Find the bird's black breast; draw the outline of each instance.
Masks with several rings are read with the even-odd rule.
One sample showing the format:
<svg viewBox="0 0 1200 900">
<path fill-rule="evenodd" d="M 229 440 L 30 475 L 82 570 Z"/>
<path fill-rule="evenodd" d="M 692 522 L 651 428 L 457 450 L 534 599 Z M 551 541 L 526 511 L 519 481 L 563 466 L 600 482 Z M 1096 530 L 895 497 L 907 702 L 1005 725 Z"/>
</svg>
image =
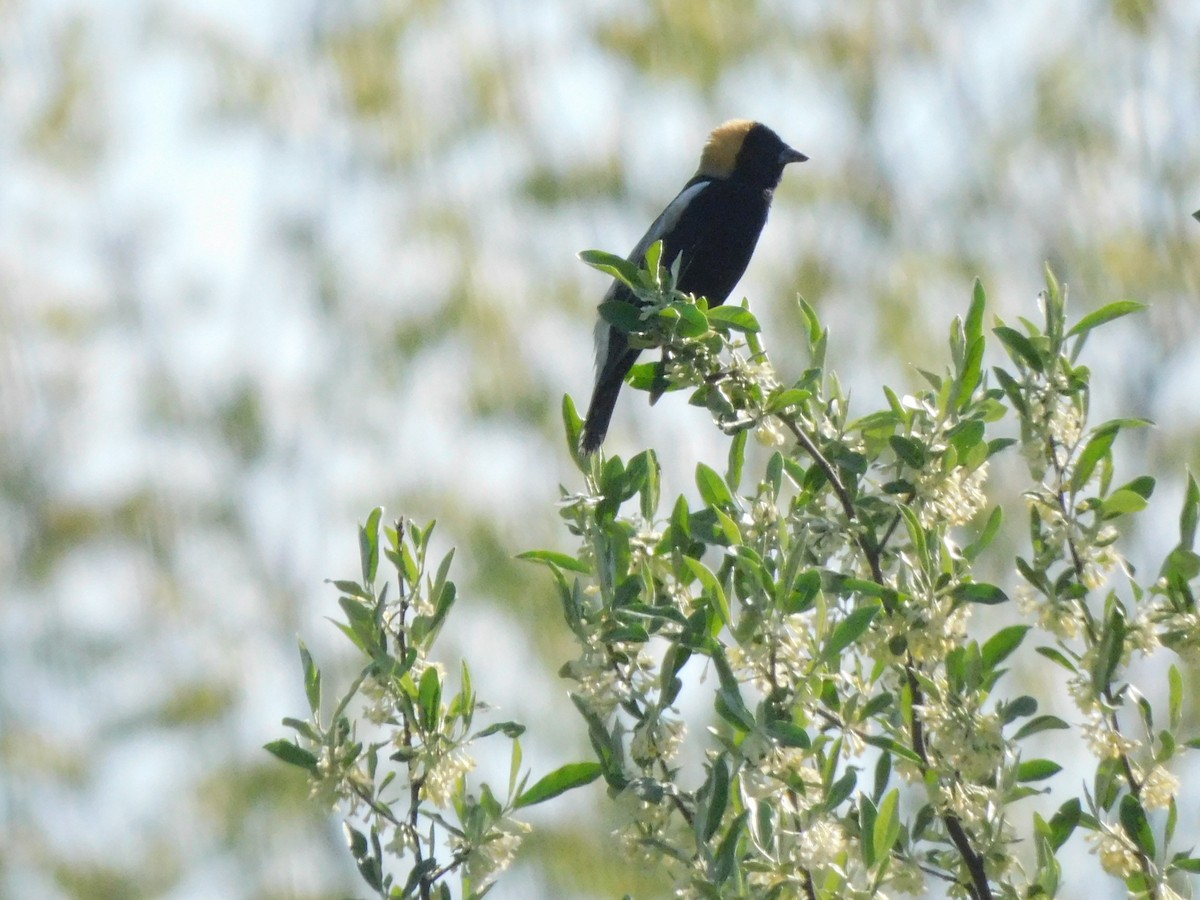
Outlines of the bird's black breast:
<svg viewBox="0 0 1200 900">
<path fill-rule="evenodd" d="M 664 263 L 671 266 L 680 254 L 682 259 L 677 287 L 684 292 L 706 297 L 713 306 L 725 301 L 745 271 L 766 221 L 770 202 L 770 193 L 739 182 L 712 180 L 695 195 L 685 212 L 664 237 Z"/>
</svg>

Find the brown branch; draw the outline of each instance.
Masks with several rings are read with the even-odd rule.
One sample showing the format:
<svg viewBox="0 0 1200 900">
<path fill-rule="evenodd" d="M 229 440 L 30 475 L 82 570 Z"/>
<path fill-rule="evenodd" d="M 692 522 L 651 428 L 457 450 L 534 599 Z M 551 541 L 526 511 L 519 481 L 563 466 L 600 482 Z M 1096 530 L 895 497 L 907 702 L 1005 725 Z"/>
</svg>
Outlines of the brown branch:
<svg viewBox="0 0 1200 900">
<path fill-rule="evenodd" d="M 965 863 L 972 883 L 963 885 L 974 900 L 992 900 L 993 896 L 982 855 L 975 850 L 958 817 L 950 812 L 941 816 L 948 835 Z M 786 425 L 831 484 L 849 522 L 853 524 L 859 523 L 852 496 L 841 480 L 833 465 L 826 459 L 814 442 L 796 423 L 791 417 L 777 414 L 777 418 Z M 923 694 L 916 676 L 916 665 L 910 653 L 906 652 L 904 669 L 914 708 L 910 729 L 910 737 L 914 752 L 918 756 L 923 775 L 930 769 L 922 722 L 914 710 L 923 704 Z M 882 587 L 887 587 L 880 558 L 882 546 L 871 544 L 865 531 L 856 536 L 856 542 L 866 558 L 871 569 L 873 580 Z M 888 532 L 888 538 L 893 532 L 897 523 L 893 522 Z"/>
</svg>

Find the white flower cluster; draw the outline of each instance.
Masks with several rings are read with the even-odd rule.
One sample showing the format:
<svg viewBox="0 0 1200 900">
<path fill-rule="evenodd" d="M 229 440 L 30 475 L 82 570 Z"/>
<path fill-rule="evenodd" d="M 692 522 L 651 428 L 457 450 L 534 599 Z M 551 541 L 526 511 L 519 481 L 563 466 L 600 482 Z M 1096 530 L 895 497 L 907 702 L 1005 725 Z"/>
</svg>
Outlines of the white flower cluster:
<svg viewBox="0 0 1200 900">
<path fill-rule="evenodd" d="M 510 866 L 524 837 L 532 829 L 528 824 L 511 818 L 503 818 L 492 827 L 482 840 L 469 844 L 460 838 L 452 839 L 451 843 L 455 850 L 466 853 L 465 874 L 470 880 L 473 889 L 477 892 L 485 888 Z"/>
<path fill-rule="evenodd" d="M 986 505 L 986 496 L 984 491 L 989 465 L 985 462 L 970 472 L 963 466 L 956 466 L 948 471 L 943 471 L 939 468 L 927 468 L 921 471 L 915 483 L 916 493 L 913 502 L 920 522 L 927 529 L 936 523 L 945 522 L 953 526 L 965 524 L 975 517 Z"/>
</svg>

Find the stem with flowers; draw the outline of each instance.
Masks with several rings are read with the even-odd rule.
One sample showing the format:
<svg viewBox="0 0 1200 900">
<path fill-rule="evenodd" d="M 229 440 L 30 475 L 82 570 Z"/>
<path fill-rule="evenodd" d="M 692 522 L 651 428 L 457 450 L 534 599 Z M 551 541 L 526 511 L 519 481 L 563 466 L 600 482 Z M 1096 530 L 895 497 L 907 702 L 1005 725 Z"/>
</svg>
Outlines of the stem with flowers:
<svg viewBox="0 0 1200 900">
<path fill-rule="evenodd" d="M 449 896 L 445 878 L 461 872 L 464 896 L 480 896 L 509 861 L 525 828 L 512 817 L 520 809 L 602 778 L 621 815 L 620 844 L 633 859 L 669 877 L 680 897 L 853 898 L 922 895 L 933 880 L 950 896 L 980 899 L 1078 895 L 1088 874 L 1063 871 L 1057 856 L 1077 832 L 1088 836 L 1102 873 L 1120 879 L 1133 896 L 1169 900 L 1187 891 L 1200 857 L 1173 848 L 1180 782 L 1170 769 L 1177 756 L 1200 743 L 1183 735 L 1184 678 L 1171 663 L 1165 699 L 1146 696 L 1129 677 L 1132 658 L 1168 651 L 1193 660 L 1200 649 L 1200 620 L 1195 601 L 1200 488 L 1188 477 L 1178 539 L 1151 585 L 1141 585 L 1118 551 L 1121 525 L 1147 505 L 1155 484 L 1147 475 L 1113 487 L 1114 440 L 1143 421 L 1119 419 L 1088 429 L 1089 372 L 1078 360 L 1091 331 L 1140 308 L 1123 300 L 1067 323 L 1066 292 L 1048 271 L 1041 322 L 990 328 L 1008 360 L 987 370 L 986 297 L 976 282 L 966 315 L 950 328 L 950 366 L 905 397 L 884 387 L 885 406 L 856 416 L 826 360 L 829 336 L 811 306 L 800 300 L 808 363 L 795 381 L 781 381 L 761 342 L 759 324 L 746 305 L 717 307 L 679 293 L 652 246 L 643 269 L 594 250 L 583 259 L 629 285 L 638 302 L 605 304 L 600 314 L 642 348 L 662 348 L 662 361 L 634 366 L 629 381 L 652 396 L 685 389 L 730 439 L 724 466 L 696 465 L 694 493 L 663 504 L 661 465 L 653 449 L 623 458 L 579 454 L 582 423 L 569 396 L 562 402 L 567 448 L 582 481 L 558 506 L 574 548 L 521 554 L 548 569 L 577 652 L 561 668 L 595 759 L 561 766 L 527 789 L 514 722 L 471 732 L 477 701 L 464 664 L 459 695 L 444 703 L 445 675 L 428 657 L 455 596 L 445 560 L 433 576 L 424 573 L 428 531 L 401 524 L 385 532 L 401 589 L 394 601 L 375 589 L 378 510 L 362 529 L 363 579 L 340 583 L 345 632 L 369 663 L 324 725 L 315 666 L 302 648 L 312 719 L 285 721 L 297 734 L 269 749 L 308 771 L 315 794 L 349 808 L 351 850 L 365 879 L 384 896 Z M 1016 557 L 999 555 L 1006 511 L 985 493 L 992 458 L 1019 447 L 1028 466 L 1029 551 Z M 467 746 L 501 733 L 512 739 L 511 781 L 502 801 L 486 786 L 469 791 Z M 1008 667 L 1060 666 L 1069 673 L 1069 699 L 1055 696 L 1053 679 L 1040 679 L 1038 697 L 1009 689 Z M 999 625 L 991 609 L 1008 603 L 1007 591 L 979 575 L 985 567 L 1014 584 L 1019 623 Z M 1069 788 L 1078 745 L 1097 760 L 1081 792 Z M 1082 719 L 1076 724 L 1038 709 L 1063 699 Z M 1052 783 L 1069 795 L 1047 818 L 1044 797 Z M 1050 731 L 1061 732 L 1045 758 L 1029 749 Z M 750 434 L 766 449 L 748 454 Z"/>
</svg>

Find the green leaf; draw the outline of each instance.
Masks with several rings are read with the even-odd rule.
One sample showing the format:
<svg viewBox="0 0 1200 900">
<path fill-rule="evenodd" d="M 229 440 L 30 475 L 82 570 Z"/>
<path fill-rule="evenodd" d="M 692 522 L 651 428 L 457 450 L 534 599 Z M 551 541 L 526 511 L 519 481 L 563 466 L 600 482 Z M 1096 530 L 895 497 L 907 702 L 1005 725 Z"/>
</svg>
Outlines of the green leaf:
<svg viewBox="0 0 1200 900">
<path fill-rule="evenodd" d="M 708 311 L 708 321 L 717 323 L 730 329 L 745 333 L 757 333 L 761 331 L 761 327 L 756 318 L 749 310 L 738 306 L 719 306 Z"/>
<path fill-rule="evenodd" d="M 1154 837 L 1144 810 L 1138 799 L 1131 794 L 1126 794 L 1120 802 L 1119 815 L 1122 826 L 1129 838 L 1152 860 L 1156 854 Z"/>
<path fill-rule="evenodd" d="M 717 472 L 703 463 L 698 463 L 696 471 L 696 483 L 701 497 L 708 506 L 720 508 L 734 508 L 734 499 L 727 485 Z"/>
<path fill-rule="evenodd" d="M 1053 847 L 1056 851 L 1064 844 L 1079 823 L 1081 816 L 1081 804 L 1079 798 L 1071 798 L 1063 804 L 1051 819 L 1049 825 L 1051 833 L 1050 838 Z"/>
<path fill-rule="evenodd" d="M 1036 652 L 1056 663 L 1071 673 L 1077 673 L 1078 670 L 1075 664 L 1069 658 L 1056 648 L 1048 647 L 1036 647 Z"/>
<path fill-rule="evenodd" d="M 569 394 L 563 394 L 561 409 L 568 452 L 576 466 L 580 471 L 586 474 L 590 471 L 590 466 L 585 462 L 580 450 L 580 442 L 583 426 L 583 422 L 577 411 L 573 400 Z"/>
<path fill-rule="evenodd" d="M 639 308 L 626 300 L 613 300 L 602 302 L 598 307 L 598 311 L 601 318 L 610 325 L 620 331 L 628 333 L 636 333 L 646 330 L 646 326 L 641 317 L 641 312 Z"/>
<path fill-rule="evenodd" d="M 359 530 L 360 558 L 362 576 L 364 585 L 373 585 L 376 576 L 379 557 L 378 539 L 379 535 L 379 522 L 383 512 L 382 507 L 375 507 L 369 515 L 366 522 Z"/>
<path fill-rule="evenodd" d="M 823 649 L 818 662 L 823 663 L 831 661 L 856 640 L 867 630 L 880 609 L 879 603 L 872 603 L 860 607 L 852 612 L 836 626 L 826 645 Z"/>
<path fill-rule="evenodd" d="M 1153 494 L 1156 485 L 1156 481 L 1153 477 L 1146 475 L 1137 477 L 1121 487 L 1121 489 L 1130 491 L 1148 500 Z"/>
<path fill-rule="evenodd" d="M 1172 663 L 1168 671 L 1169 693 L 1169 720 L 1172 730 L 1177 730 L 1182 720 L 1183 699 L 1184 693 L 1183 682 L 1180 670 Z"/>
<path fill-rule="evenodd" d="M 1042 759 L 1035 759 L 1020 763 L 1017 768 L 1016 775 L 1016 781 L 1024 782 L 1044 780 L 1053 776 L 1062 770 L 1062 766 L 1050 760 Z"/>
<path fill-rule="evenodd" d="M 531 550 L 517 554 L 516 558 L 521 560 L 537 562 L 582 574 L 588 574 L 591 570 L 588 565 L 567 554 L 548 550 Z"/>
<path fill-rule="evenodd" d="M 1007 326 L 999 326 L 992 330 L 1005 346 L 1011 358 L 1016 362 L 1024 362 L 1031 368 L 1039 373 L 1044 371 L 1044 362 L 1040 354 L 1030 339 L 1023 334 Z"/>
<path fill-rule="evenodd" d="M 952 591 L 951 595 L 957 603 L 967 602 L 985 605 L 995 605 L 1009 601 L 1007 596 L 998 586 L 977 582 L 968 582 L 957 585 Z"/>
<path fill-rule="evenodd" d="M 664 318 L 677 318 L 677 331 L 681 336 L 689 338 L 698 338 L 709 332 L 708 318 L 693 303 L 684 301 L 674 301 L 658 315 Z"/>
<path fill-rule="evenodd" d="M 731 442 L 728 457 L 728 467 L 725 480 L 728 486 L 734 491 L 738 490 L 742 476 L 745 458 L 745 448 L 749 434 L 748 430 L 742 430 L 735 434 Z"/>
<path fill-rule="evenodd" d="M 1014 625 L 1000 630 L 985 643 L 981 652 L 983 666 L 988 670 L 992 670 L 1002 661 L 1018 648 L 1031 627 L 1026 625 Z"/>
<path fill-rule="evenodd" d="M 956 408 L 964 409 L 970 401 L 975 390 L 982 378 L 982 361 L 986 344 L 982 337 L 978 337 L 969 343 L 956 388 L 954 404 Z"/>
<path fill-rule="evenodd" d="M 1101 512 L 1106 519 L 1126 514 L 1139 512 L 1146 507 L 1147 503 L 1145 498 L 1132 490 L 1124 488 L 1115 491 L 1101 502 Z"/>
<path fill-rule="evenodd" d="M 713 762 L 708 781 L 709 791 L 707 797 L 707 803 L 703 805 L 704 818 L 702 823 L 698 821 L 699 831 L 705 843 L 710 841 L 719 827 L 729 801 L 730 775 L 726 758 L 722 755 Z"/>
<path fill-rule="evenodd" d="M 1184 504 L 1181 511 L 1180 522 L 1181 545 L 1188 550 L 1193 549 L 1198 521 L 1200 521 L 1200 488 L 1197 484 L 1195 477 L 1189 472 Z"/>
<path fill-rule="evenodd" d="M 1097 429 L 1090 438 L 1076 461 L 1070 482 L 1071 492 L 1076 493 L 1081 490 L 1090 478 L 1097 464 L 1108 454 L 1117 434 L 1119 429 L 1110 423 Z"/>
<path fill-rule="evenodd" d="M 1067 333 L 1067 337 L 1083 334 L 1103 324 L 1146 308 L 1144 304 L 1130 300 L 1123 300 L 1110 303 L 1086 315 L 1074 326 Z"/>
<path fill-rule="evenodd" d="M 718 615 L 723 624 L 728 628 L 732 625 L 730 610 L 725 593 L 720 583 L 715 576 L 701 561 L 691 557 L 685 556 L 683 560 L 688 569 L 699 579 L 707 595 L 711 596 Z"/>
<path fill-rule="evenodd" d="M 871 843 L 873 848 L 875 859 L 883 859 L 888 857 L 901 832 L 901 824 L 898 813 L 899 790 L 894 788 L 885 797 L 880 805 L 874 823 Z"/>
<path fill-rule="evenodd" d="M 639 270 L 637 264 L 617 255 L 598 250 L 586 250 L 578 253 L 578 258 L 586 264 L 596 269 L 614 277 L 631 287 L 637 283 Z"/>
<path fill-rule="evenodd" d="M 1069 729 L 1069 724 L 1062 719 L 1052 715 L 1043 715 L 1030 720 L 1013 735 L 1013 740 L 1021 740 L 1033 734 L 1048 730 Z"/>
<path fill-rule="evenodd" d="M 1007 724 L 1020 717 L 1029 716 L 1036 712 L 1038 704 L 1034 698 L 1028 695 L 1021 695 L 1010 702 L 1000 704 L 1003 724 Z"/>
<path fill-rule="evenodd" d="M 927 458 L 924 444 L 910 437 L 899 435 L 892 435 L 889 439 L 889 443 L 898 459 L 910 467 L 916 469 L 922 468 L 925 464 Z"/>
<path fill-rule="evenodd" d="M 986 305 L 986 294 L 980 280 L 977 276 L 973 283 L 972 298 L 964 326 L 964 334 L 968 348 L 983 335 L 983 322 Z"/>
<path fill-rule="evenodd" d="M 321 675 L 311 655 L 303 641 L 299 641 L 299 649 L 302 665 L 305 687 L 306 697 L 311 711 L 314 715 L 318 713 L 320 705 L 321 689 Z"/>
<path fill-rule="evenodd" d="M 436 667 L 430 666 L 425 669 L 421 676 L 418 688 L 418 703 L 422 714 L 421 719 L 423 725 L 427 732 L 433 732 L 437 730 L 441 714 L 441 684 Z"/>
<path fill-rule="evenodd" d="M 1003 507 L 997 506 L 991 512 L 986 523 L 976 539 L 962 551 L 964 556 L 968 561 L 974 561 L 991 543 L 999 531 L 1003 521 Z"/>
<path fill-rule="evenodd" d="M 534 805 L 560 795 L 567 791 L 584 786 L 596 780 L 602 773 L 602 766 L 596 762 L 583 762 L 564 765 L 540 779 L 514 802 L 514 808 L 522 808 Z"/>
<path fill-rule="evenodd" d="M 285 763 L 302 768 L 316 775 L 318 759 L 315 755 L 292 742 L 284 739 L 280 739 L 266 744 L 264 748 Z"/>
<path fill-rule="evenodd" d="M 526 726 L 516 722 L 507 721 L 492 724 L 472 735 L 472 739 L 481 739 L 497 733 L 502 733 L 507 737 L 513 739 L 517 738 L 526 731 Z"/>
<path fill-rule="evenodd" d="M 768 412 L 778 412 L 794 406 L 798 406 L 808 400 L 812 395 L 810 391 L 794 388 L 779 390 L 771 395 L 768 405 Z"/>
</svg>

